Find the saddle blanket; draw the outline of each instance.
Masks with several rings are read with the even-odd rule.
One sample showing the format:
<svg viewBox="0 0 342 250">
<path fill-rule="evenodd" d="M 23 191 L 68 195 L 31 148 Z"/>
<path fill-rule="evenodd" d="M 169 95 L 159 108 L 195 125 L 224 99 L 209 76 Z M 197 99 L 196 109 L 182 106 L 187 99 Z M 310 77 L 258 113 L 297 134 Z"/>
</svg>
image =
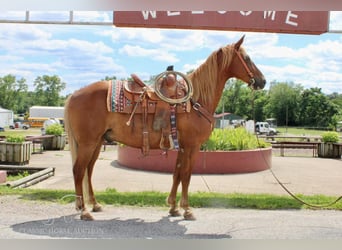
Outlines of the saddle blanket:
<svg viewBox="0 0 342 250">
<path fill-rule="evenodd" d="M 131 105 L 130 101 L 124 96 L 123 87 L 124 82 L 118 80 L 113 83 L 113 81 L 110 81 L 109 84 L 107 98 L 107 110 L 110 112 L 123 112 L 125 106 Z"/>
</svg>

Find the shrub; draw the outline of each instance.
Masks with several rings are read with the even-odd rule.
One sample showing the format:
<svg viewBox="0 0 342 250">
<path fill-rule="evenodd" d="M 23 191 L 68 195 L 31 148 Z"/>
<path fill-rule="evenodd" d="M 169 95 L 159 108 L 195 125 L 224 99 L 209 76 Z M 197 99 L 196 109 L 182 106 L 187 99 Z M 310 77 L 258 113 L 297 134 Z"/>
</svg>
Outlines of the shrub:
<svg viewBox="0 0 342 250">
<path fill-rule="evenodd" d="M 207 142 L 202 145 L 201 150 L 210 151 L 219 151 L 217 150 L 226 151 L 247 150 L 261 148 L 269 147 L 271 145 L 263 140 L 259 140 L 254 134 L 250 133 L 244 128 L 240 127 L 235 129 L 214 129 L 212 133 Z"/>
<path fill-rule="evenodd" d="M 6 136 L 6 142 L 19 143 L 23 143 L 25 140 L 25 136 L 21 135 L 10 135 Z"/>
<path fill-rule="evenodd" d="M 45 132 L 45 134 L 50 135 L 54 135 L 59 136 L 63 134 L 64 130 L 62 126 L 62 125 L 55 123 L 56 124 L 52 124 L 46 127 Z"/>
<path fill-rule="evenodd" d="M 339 141 L 339 134 L 337 132 L 331 131 L 327 131 L 322 134 L 322 139 L 324 143 L 328 142 L 335 143 Z"/>
</svg>

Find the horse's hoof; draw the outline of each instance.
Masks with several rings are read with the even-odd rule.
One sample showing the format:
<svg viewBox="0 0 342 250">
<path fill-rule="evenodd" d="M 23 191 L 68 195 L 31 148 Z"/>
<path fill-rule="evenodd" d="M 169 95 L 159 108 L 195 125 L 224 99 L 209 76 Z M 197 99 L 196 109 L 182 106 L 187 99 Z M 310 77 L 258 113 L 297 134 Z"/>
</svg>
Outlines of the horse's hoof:
<svg viewBox="0 0 342 250">
<path fill-rule="evenodd" d="M 80 216 L 80 219 L 86 221 L 90 221 L 94 220 L 94 217 L 88 212 L 82 212 Z"/>
<path fill-rule="evenodd" d="M 178 217 L 182 215 L 181 214 L 178 209 L 170 209 L 169 212 L 170 216 L 174 217 Z"/>
<path fill-rule="evenodd" d="M 94 205 L 92 211 L 95 212 L 102 212 L 103 210 L 102 206 L 101 205 L 97 203 L 97 204 Z"/>
<path fill-rule="evenodd" d="M 196 218 L 191 211 L 185 211 L 183 215 L 184 219 L 187 220 L 192 221 L 196 220 Z"/>
</svg>

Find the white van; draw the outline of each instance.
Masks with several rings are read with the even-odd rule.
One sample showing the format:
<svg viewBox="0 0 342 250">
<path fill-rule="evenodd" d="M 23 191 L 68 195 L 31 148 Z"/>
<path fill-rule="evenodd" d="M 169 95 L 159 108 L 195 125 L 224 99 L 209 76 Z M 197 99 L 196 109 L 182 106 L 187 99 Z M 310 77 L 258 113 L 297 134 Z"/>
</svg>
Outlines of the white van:
<svg viewBox="0 0 342 250">
<path fill-rule="evenodd" d="M 256 133 L 261 134 L 272 135 L 276 135 L 277 133 L 276 129 L 275 129 L 271 127 L 270 127 L 269 123 L 265 122 L 256 122 L 255 127 L 255 129 Z"/>
</svg>

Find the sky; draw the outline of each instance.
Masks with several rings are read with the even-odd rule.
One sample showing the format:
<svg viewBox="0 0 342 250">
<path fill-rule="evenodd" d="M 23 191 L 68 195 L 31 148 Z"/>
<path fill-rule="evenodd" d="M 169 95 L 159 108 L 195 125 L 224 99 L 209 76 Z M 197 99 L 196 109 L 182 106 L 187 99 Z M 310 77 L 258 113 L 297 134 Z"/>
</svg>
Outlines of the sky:
<svg viewBox="0 0 342 250">
<path fill-rule="evenodd" d="M 66 85 L 63 95 L 69 94 L 80 88 L 109 76 L 115 76 L 120 79 L 130 77 L 130 73 L 134 73 L 144 80 L 148 80 L 152 76 L 164 71 L 168 65 L 174 65 L 175 70 L 185 73 L 196 68 L 214 51 L 221 47 L 238 41 L 241 36 L 245 35 L 244 47 L 254 62 L 263 73 L 267 81 L 266 90 L 272 81 L 300 84 L 305 88 L 317 87 L 321 88 L 323 93 L 330 94 L 334 92 L 342 93 L 342 12 L 330 12 L 330 30 L 340 30 L 336 33 L 327 33 L 320 35 L 304 35 L 269 33 L 230 31 L 213 31 L 169 29 L 122 28 L 107 26 L 21 24 L 0 23 L 0 77 L 9 74 L 15 75 L 17 79 L 25 78 L 30 90 L 33 90 L 33 82 L 36 77 L 44 75 L 58 75 Z M 113 12 L 92 12 L 75 12 L 75 20 L 112 22 Z M 68 12 L 33 12 L 30 17 L 34 20 L 66 20 Z M 26 12 L 0 12 L 0 19 L 24 19 Z"/>
</svg>

